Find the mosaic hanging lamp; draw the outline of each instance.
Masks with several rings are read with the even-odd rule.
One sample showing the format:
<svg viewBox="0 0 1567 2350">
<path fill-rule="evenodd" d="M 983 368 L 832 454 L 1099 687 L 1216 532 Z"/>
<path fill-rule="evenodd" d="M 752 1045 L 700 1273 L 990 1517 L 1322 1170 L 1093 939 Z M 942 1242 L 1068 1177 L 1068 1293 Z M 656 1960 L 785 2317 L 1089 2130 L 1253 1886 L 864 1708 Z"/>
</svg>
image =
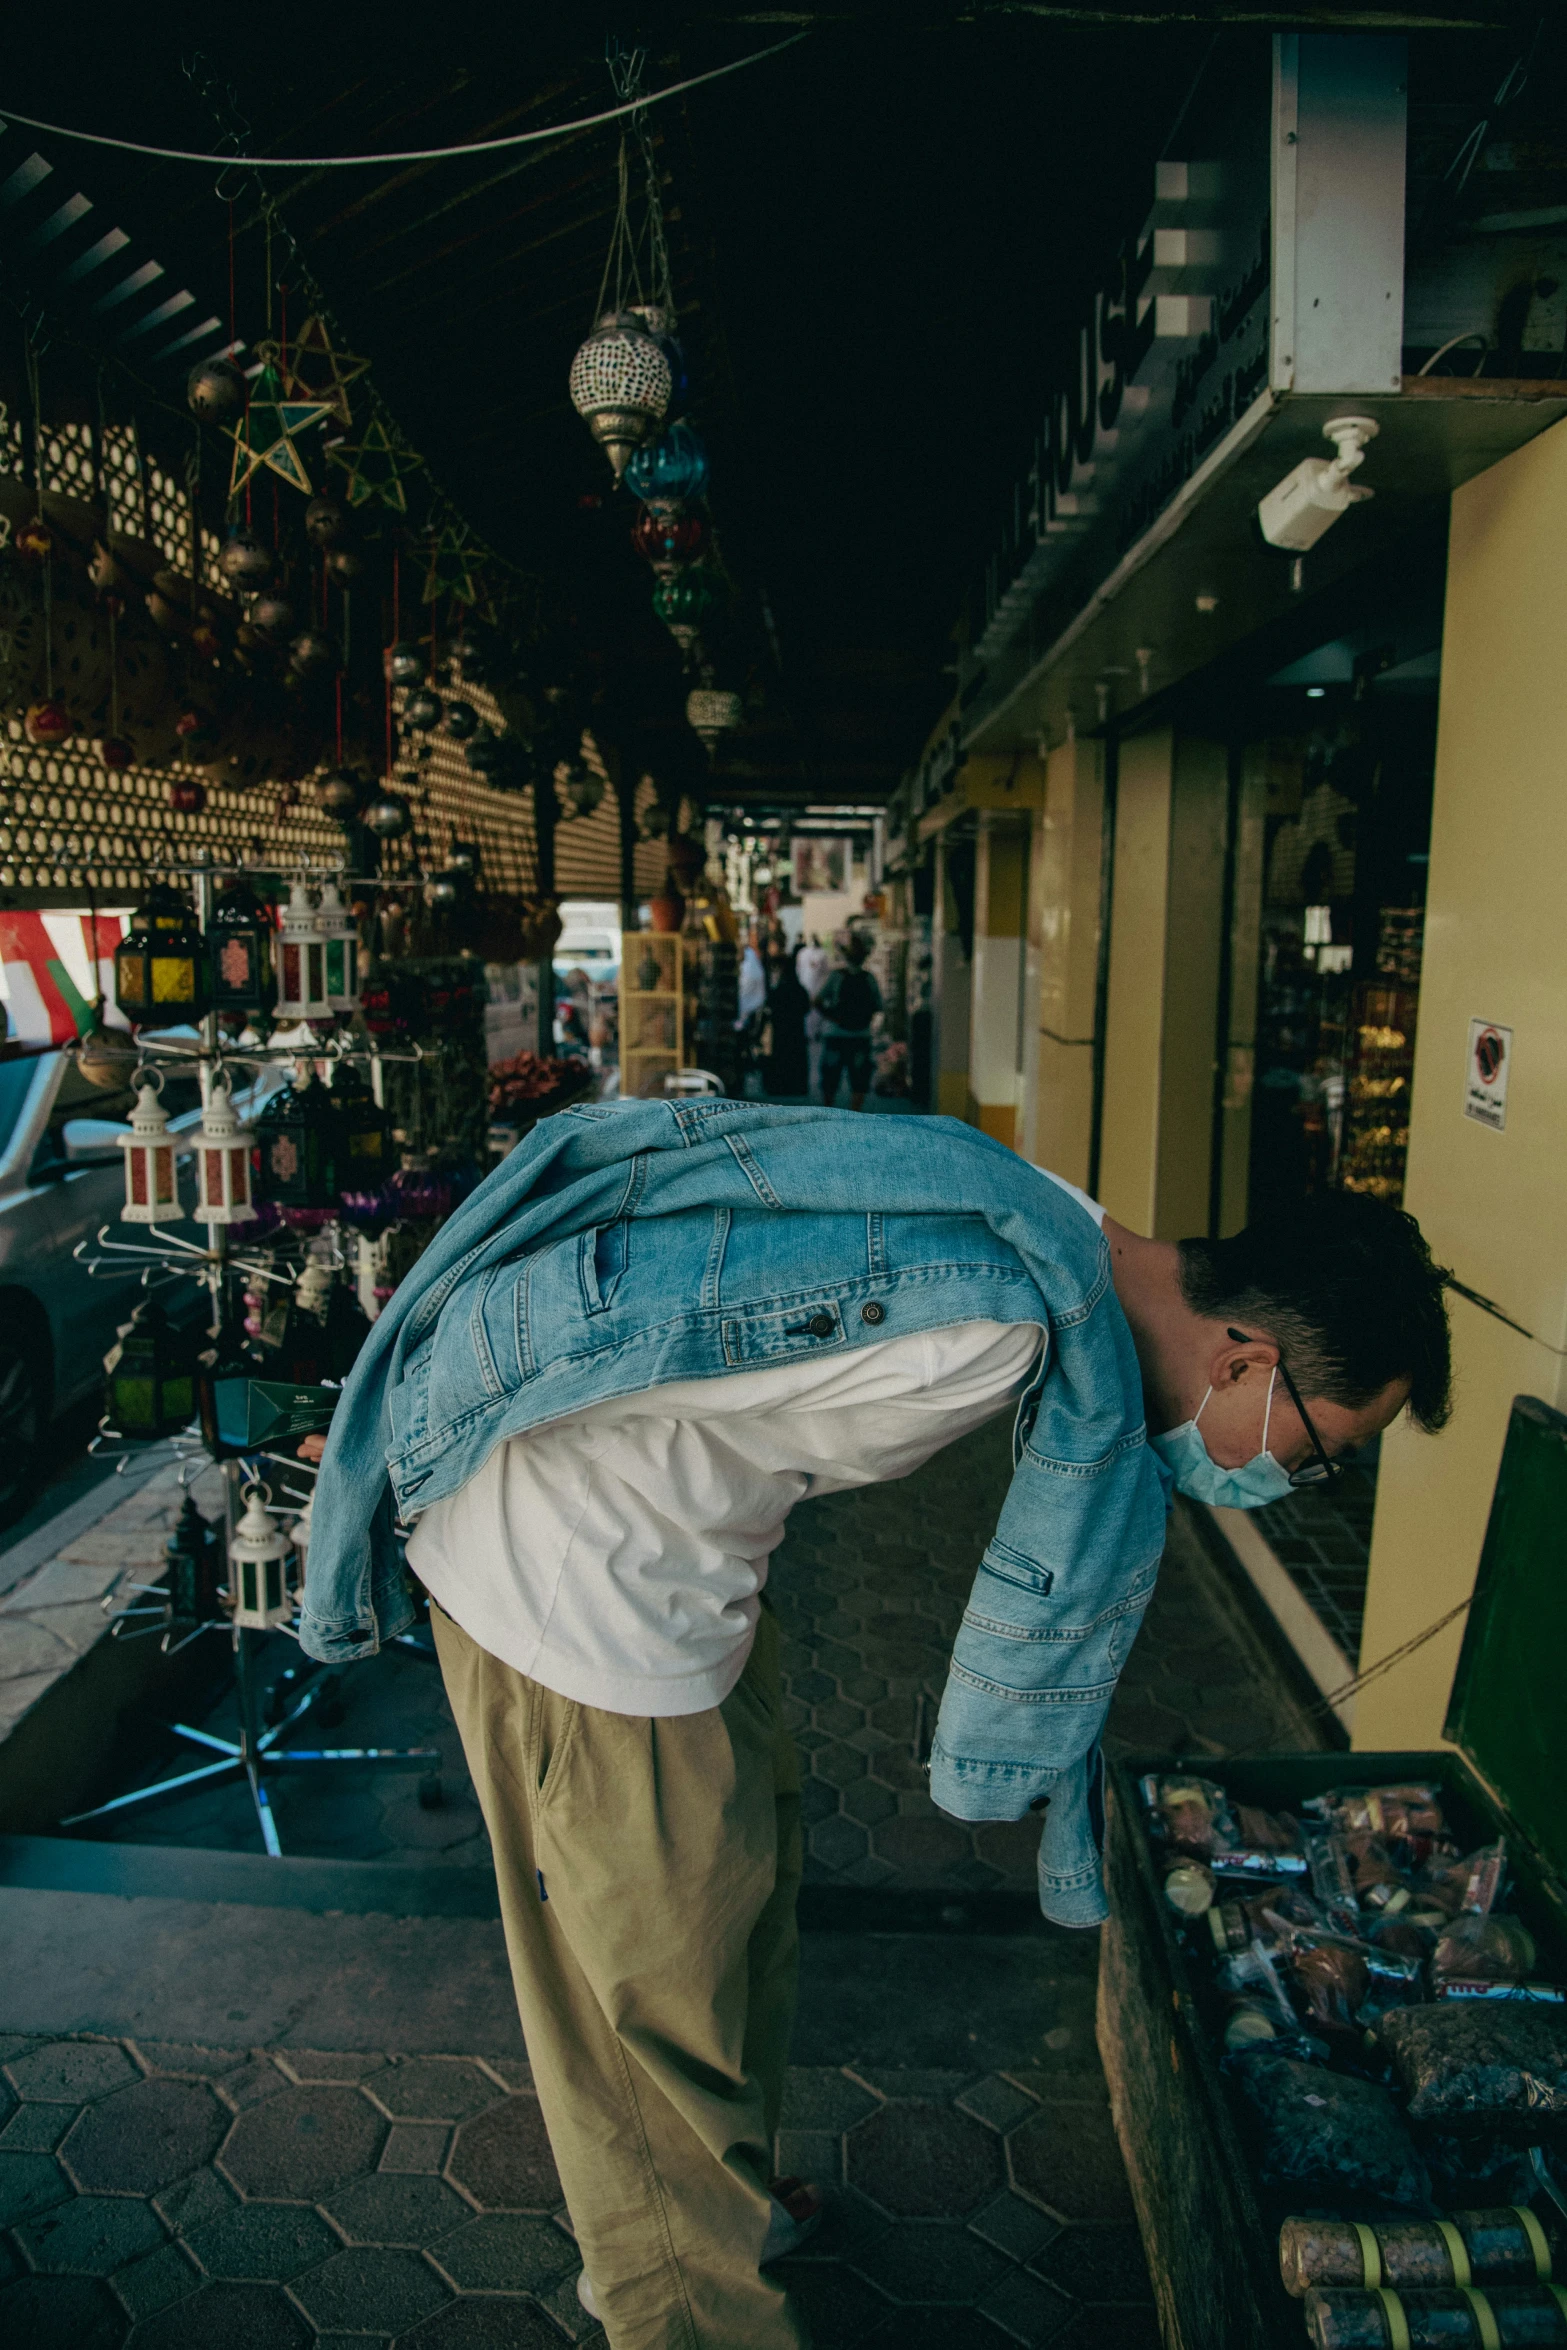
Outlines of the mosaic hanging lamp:
<svg viewBox="0 0 1567 2350">
<path fill-rule="evenodd" d="M 667 511 L 691 504 L 703 495 L 708 484 L 709 464 L 705 442 L 696 427 L 686 420 L 673 423 L 658 440 L 637 449 L 627 460 L 624 480 L 635 496 L 656 511 Z"/>
<path fill-rule="evenodd" d="M 106 1357 L 108 1418 L 121 1436 L 150 1441 L 176 1434 L 188 1425 L 196 1410 L 197 1364 L 202 1335 L 197 1329 L 176 1327 L 155 1299 L 148 1298 L 136 1310 L 127 1324 L 120 1327 L 117 1344 Z"/>
<path fill-rule="evenodd" d="M 263 1631 L 283 1624 L 294 1611 L 284 1572 L 284 1562 L 289 1558 L 293 1545 L 266 1504 L 271 1500 L 270 1488 L 259 1481 L 245 1488 L 246 1507 L 228 1544 L 232 1617 L 235 1627 Z"/>
<path fill-rule="evenodd" d="M 136 1105 L 127 1131 L 118 1138 L 124 1160 L 125 1203 L 120 1212 L 121 1221 L 134 1224 L 154 1225 L 183 1219 L 184 1210 L 179 1200 L 175 1164 L 176 1145 L 160 1102 L 162 1078 L 157 1071 L 144 1071 L 138 1074 Z"/>
<path fill-rule="evenodd" d="M 741 696 L 734 692 L 705 685 L 690 691 L 686 703 L 687 722 L 702 741 L 710 759 L 714 756 L 723 737 L 738 728 L 742 722 L 743 710 Z"/>
<path fill-rule="evenodd" d="M 208 954 L 189 902 L 168 884 L 154 884 L 132 916 L 130 929 L 114 952 L 114 995 L 120 1012 L 133 1027 L 165 1028 L 194 1021 L 208 1010 Z"/>
<path fill-rule="evenodd" d="M 291 884 L 289 901 L 280 922 L 277 955 L 278 988 L 275 1014 L 280 1022 L 329 1020 L 334 1010 L 327 989 L 325 947 L 305 880 L 297 876 Z"/>
<path fill-rule="evenodd" d="M 256 1214 L 251 1199 L 251 1156 L 256 1138 L 253 1130 L 240 1122 L 228 1083 L 217 1075 L 200 1125 L 191 1138 L 199 1187 L 195 1218 L 211 1227 L 236 1225 L 252 1220 Z"/>
<path fill-rule="evenodd" d="M 657 433 L 667 410 L 673 387 L 669 361 L 638 316 L 625 309 L 605 313 L 574 356 L 569 377 L 569 397 L 608 457 L 618 482 L 632 453 Z"/>
</svg>

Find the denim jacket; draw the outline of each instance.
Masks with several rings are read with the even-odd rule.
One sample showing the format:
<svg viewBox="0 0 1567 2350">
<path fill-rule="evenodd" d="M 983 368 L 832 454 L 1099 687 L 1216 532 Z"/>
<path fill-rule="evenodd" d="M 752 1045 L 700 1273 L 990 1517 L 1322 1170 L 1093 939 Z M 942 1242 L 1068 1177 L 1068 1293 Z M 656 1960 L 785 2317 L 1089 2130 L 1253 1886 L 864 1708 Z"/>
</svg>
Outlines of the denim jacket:
<svg viewBox="0 0 1567 2350">
<path fill-rule="evenodd" d="M 1040 1369 L 1018 1408 L 1012 1479 L 955 1644 L 931 1754 L 931 1794 L 948 1813 L 969 1820 L 1015 1819 L 1048 1796 L 1040 1859 L 1041 1905 L 1058 1923 L 1088 1926 L 1102 1920 L 1099 1737 L 1114 1685 L 1150 1597 L 1164 1538 L 1165 1487 L 1144 1433 L 1140 1373 L 1101 1234 L 1077 1200 L 1004 1147 L 949 1118 L 885 1120 L 718 1098 L 583 1105 L 544 1121 L 448 1220 L 372 1328 L 333 1419 L 314 1506 L 299 1638 L 309 1655 L 333 1663 L 372 1653 L 411 1619 L 395 1528 L 463 1485 L 499 1441 L 589 1405 L 671 1381 L 722 1375 L 976 1319 L 1039 1322 L 1048 1334 Z"/>
</svg>

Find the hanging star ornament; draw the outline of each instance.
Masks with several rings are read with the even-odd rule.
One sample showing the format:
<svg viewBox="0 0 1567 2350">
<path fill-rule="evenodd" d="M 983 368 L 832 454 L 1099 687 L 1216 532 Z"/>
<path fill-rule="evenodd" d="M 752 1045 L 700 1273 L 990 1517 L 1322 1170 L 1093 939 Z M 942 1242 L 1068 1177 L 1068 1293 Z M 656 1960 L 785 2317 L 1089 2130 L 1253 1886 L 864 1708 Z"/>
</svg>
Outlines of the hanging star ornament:
<svg viewBox="0 0 1567 2350">
<path fill-rule="evenodd" d="M 253 382 L 245 414 L 231 432 L 235 447 L 229 490 L 231 500 L 263 466 L 306 495 L 312 491 L 310 476 L 296 442 L 299 436 L 326 420 L 333 413 L 328 403 L 319 400 L 289 398 L 275 362 L 276 346 L 264 346 L 265 363 Z"/>
<path fill-rule="evenodd" d="M 310 316 L 301 331 L 284 370 L 285 390 L 291 398 L 325 401 L 333 418 L 346 428 L 353 422 L 347 387 L 368 370 L 368 359 L 335 349 L 326 321 L 319 315 Z"/>
<path fill-rule="evenodd" d="M 423 591 L 423 602 L 429 605 L 445 594 L 468 608 L 480 600 L 481 588 L 477 568 L 480 552 L 467 525 L 448 522 L 430 536 L 428 566 Z"/>
<path fill-rule="evenodd" d="M 379 417 L 371 417 L 355 446 L 343 441 L 328 446 L 328 461 L 343 468 L 349 476 L 344 488 L 350 505 L 357 507 L 377 502 L 404 516 L 408 509 L 402 477 L 418 472 L 424 461 L 414 452 L 393 442 Z"/>
</svg>

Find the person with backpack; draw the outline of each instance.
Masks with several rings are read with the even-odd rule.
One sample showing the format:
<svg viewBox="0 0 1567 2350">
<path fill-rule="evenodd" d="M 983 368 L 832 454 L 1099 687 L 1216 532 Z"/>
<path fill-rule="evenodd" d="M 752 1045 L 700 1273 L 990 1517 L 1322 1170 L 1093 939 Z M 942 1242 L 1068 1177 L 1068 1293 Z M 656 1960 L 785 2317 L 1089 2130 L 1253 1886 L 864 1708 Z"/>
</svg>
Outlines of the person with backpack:
<svg viewBox="0 0 1567 2350">
<path fill-rule="evenodd" d="M 872 1062 L 871 1027 L 884 1005 L 876 977 L 864 968 L 871 942 L 862 934 L 851 932 L 844 946 L 844 962 L 832 971 L 815 1003 L 822 1020 L 821 1090 L 824 1107 L 834 1107 L 842 1078 L 848 1077 L 851 1110 L 859 1111 L 870 1084 Z"/>
</svg>

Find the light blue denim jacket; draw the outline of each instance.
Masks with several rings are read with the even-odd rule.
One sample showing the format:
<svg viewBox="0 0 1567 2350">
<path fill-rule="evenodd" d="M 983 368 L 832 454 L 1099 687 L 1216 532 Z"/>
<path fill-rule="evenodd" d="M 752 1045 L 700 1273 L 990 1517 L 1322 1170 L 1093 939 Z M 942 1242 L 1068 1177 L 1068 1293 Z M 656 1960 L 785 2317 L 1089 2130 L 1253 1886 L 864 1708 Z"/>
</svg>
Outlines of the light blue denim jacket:
<svg viewBox="0 0 1567 2350">
<path fill-rule="evenodd" d="M 1140 1373 L 1100 1230 L 1073 1197 L 1002 1146 L 948 1118 L 885 1120 L 723 1099 L 584 1105 L 545 1121 L 450 1218 L 373 1327 L 334 1417 L 315 1502 L 299 1638 L 310 1656 L 335 1663 L 371 1653 L 413 1614 L 394 1527 L 462 1486 L 501 1440 L 596 1402 L 677 1380 L 722 1375 L 977 1319 L 1038 1322 L 1049 1334 L 1041 1369 L 1018 1409 L 1011 1483 L 955 1643 L 930 1763 L 933 1798 L 964 1820 L 1014 1819 L 1048 1796 L 1040 1858 L 1040 1904 L 1060 1924 L 1093 1925 L 1102 1919 L 1099 1737 L 1113 1688 L 1151 1594 L 1165 1532 L 1165 1482 L 1145 1439 Z"/>
</svg>

